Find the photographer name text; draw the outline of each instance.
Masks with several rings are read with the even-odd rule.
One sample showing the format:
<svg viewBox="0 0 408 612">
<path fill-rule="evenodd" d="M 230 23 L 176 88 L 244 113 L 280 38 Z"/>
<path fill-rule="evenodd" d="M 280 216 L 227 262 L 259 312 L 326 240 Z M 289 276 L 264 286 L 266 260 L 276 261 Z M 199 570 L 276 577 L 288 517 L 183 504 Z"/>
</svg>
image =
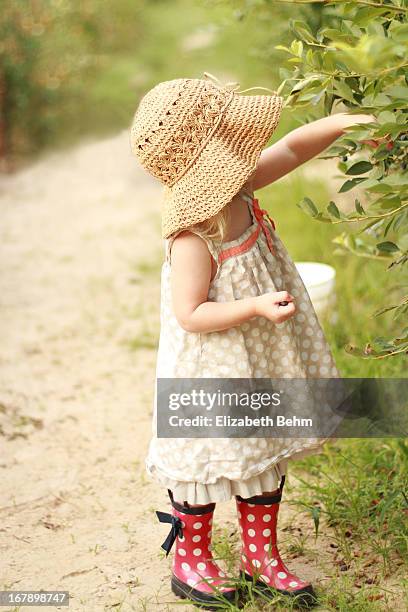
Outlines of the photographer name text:
<svg viewBox="0 0 408 612">
<path fill-rule="evenodd" d="M 199 415 L 189 418 L 176 415 L 169 416 L 169 425 L 172 427 L 191 427 L 195 428 L 212 427 L 220 427 L 224 428 L 241 427 L 313 427 L 313 419 L 293 416 L 289 417 L 282 415 L 278 415 L 274 418 L 270 416 L 252 417 L 248 415 L 244 417 L 234 417 L 227 415 L 218 415 L 214 417 Z"/>
</svg>

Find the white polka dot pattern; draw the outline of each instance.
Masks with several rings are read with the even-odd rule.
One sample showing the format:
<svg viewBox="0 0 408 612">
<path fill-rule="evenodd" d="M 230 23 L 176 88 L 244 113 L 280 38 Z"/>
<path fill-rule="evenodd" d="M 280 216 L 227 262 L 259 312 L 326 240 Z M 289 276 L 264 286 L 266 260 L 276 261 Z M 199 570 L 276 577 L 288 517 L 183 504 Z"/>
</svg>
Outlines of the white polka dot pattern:
<svg viewBox="0 0 408 612">
<path fill-rule="evenodd" d="M 261 581 L 278 590 L 299 592 L 310 584 L 300 579 L 288 569 L 282 560 L 277 545 L 277 538 L 276 534 L 279 503 L 269 504 L 251 504 L 244 501 L 237 500 L 237 506 L 240 510 L 239 524 L 242 529 L 241 569 L 251 576 L 258 574 Z M 270 525 L 267 529 L 263 528 L 266 522 Z"/>
<path fill-rule="evenodd" d="M 274 324 L 265 318 L 257 316 L 238 326 L 223 331 L 208 333 L 187 332 L 179 325 L 172 309 L 169 252 L 162 268 L 161 311 L 161 328 L 156 371 L 158 377 L 216 377 L 271 378 L 340 377 L 337 368 L 306 289 L 294 263 L 277 234 L 274 230 L 272 236 L 276 251 L 275 256 L 270 252 L 262 231 L 252 248 L 224 260 L 210 286 L 209 299 L 215 302 L 223 302 L 285 289 L 295 295 L 297 310 L 295 316 L 281 324 Z M 273 468 L 291 457 L 320 452 L 324 440 L 311 438 L 306 439 L 254 438 L 230 439 L 213 439 L 157 438 L 155 434 L 157 421 L 156 398 L 152 430 L 152 436 L 146 460 L 146 468 L 149 474 L 193 504 L 225 499 L 225 479 L 229 479 L 236 490 L 243 481 L 248 489 L 253 481 L 259 487 L 259 474 Z M 242 245 L 255 229 L 252 225 L 236 240 L 228 243 L 228 247 Z M 217 257 L 219 246 L 206 239 L 211 254 Z M 200 502 L 211 494 L 214 498 Z M 259 494 L 262 490 L 253 490 L 253 494 Z"/>
<path fill-rule="evenodd" d="M 196 541 L 209 542 L 208 536 L 211 532 L 212 512 L 208 512 L 202 515 L 188 515 L 172 507 L 172 514 L 179 518 L 183 517 L 183 544 L 180 544 L 180 538 L 177 538 L 175 544 L 176 548 L 172 563 L 172 574 L 185 584 L 204 593 L 214 594 L 214 590 L 229 591 L 234 590 L 228 583 L 228 578 L 215 561 L 212 556 L 209 545 L 197 547 Z"/>
</svg>

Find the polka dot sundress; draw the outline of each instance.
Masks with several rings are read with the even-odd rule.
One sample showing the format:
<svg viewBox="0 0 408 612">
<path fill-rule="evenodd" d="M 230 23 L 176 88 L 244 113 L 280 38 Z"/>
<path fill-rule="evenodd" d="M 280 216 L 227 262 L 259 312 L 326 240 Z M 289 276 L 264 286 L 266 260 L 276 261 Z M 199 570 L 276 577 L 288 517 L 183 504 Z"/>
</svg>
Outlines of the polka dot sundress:
<svg viewBox="0 0 408 612">
<path fill-rule="evenodd" d="M 172 309 L 170 282 L 170 248 L 176 234 L 166 241 L 166 256 L 162 267 L 161 284 L 161 325 L 156 372 L 156 377 L 221 378 L 327 378 L 340 376 L 307 291 L 297 269 L 276 232 L 274 223 L 260 207 L 252 192 L 245 186 L 240 192 L 240 196 L 247 201 L 253 223 L 235 240 L 218 244 L 205 238 L 208 248 L 218 265 L 217 272 L 210 285 L 208 299 L 217 302 L 225 302 L 276 291 L 286 290 L 296 298 L 297 313 L 285 322 L 274 324 L 265 317 L 257 316 L 238 326 L 222 331 L 207 333 L 186 332 L 178 323 Z M 325 439 L 271 438 L 220 438 L 214 439 L 158 438 L 156 434 L 156 394 L 152 434 L 146 459 L 146 469 L 150 476 L 172 491 L 176 500 L 196 504 L 225 501 L 236 495 L 248 497 L 277 489 L 290 459 L 321 452 Z"/>
</svg>

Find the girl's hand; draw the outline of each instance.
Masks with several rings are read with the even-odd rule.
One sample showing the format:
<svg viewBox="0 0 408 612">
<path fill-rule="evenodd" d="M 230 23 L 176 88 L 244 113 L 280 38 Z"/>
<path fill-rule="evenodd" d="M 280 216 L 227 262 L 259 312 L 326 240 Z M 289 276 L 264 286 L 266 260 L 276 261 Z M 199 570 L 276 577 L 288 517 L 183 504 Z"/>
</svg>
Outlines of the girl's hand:
<svg viewBox="0 0 408 612">
<path fill-rule="evenodd" d="M 255 297 L 255 307 L 256 315 L 265 317 L 274 323 L 280 323 L 285 321 L 294 315 L 296 308 L 294 302 L 294 297 L 286 291 L 282 291 L 278 292 L 272 292 Z M 281 302 L 286 303 L 286 305 L 280 305 Z"/>
</svg>

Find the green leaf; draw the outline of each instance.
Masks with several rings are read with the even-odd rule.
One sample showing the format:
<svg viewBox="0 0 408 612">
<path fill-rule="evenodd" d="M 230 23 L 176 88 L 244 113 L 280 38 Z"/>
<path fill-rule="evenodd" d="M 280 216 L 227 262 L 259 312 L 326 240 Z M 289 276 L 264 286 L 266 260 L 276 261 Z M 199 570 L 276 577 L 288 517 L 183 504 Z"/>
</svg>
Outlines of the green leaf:
<svg viewBox="0 0 408 612">
<path fill-rule="evenodd" d="M 351 166 L 346 172 L 345 174 L 348 175 L 354 175 L 352 176 L 364 174 L 371 170 L 373 166 L 370 162 L 364 161 L 359 161 Z"/>
<path fill-rule="evenodd" d="M 376 193 L 382 193 L 387 194 L 387 193 L 391 194 L 393 190 L 391 186 L 386 184 L 384 181 L 380 182 L 381 181 L 375 181 L 375 184 L 366 186 L 364 185 L 365 189 L 366 189 L 371 192 Z"/>
<path fill-rule="evenodd" d="M 356 102 L 353 93 L 351 89 L 345 82 L 346 81 L 335 81 L 334 83 L 336 92 L 338 92 L 342 98 L 354 103 Z"/>
<path fill-rule="evenodd" d="M 329 115 L 331 113 L 334 101 L 334 96 L 326 91 L 325 95 L 324 104 L 324 110 L 327 115 Z"/>
<path fill-rule="evenodd" d="M 368 139 L 372 138 L 372 134 L 371 130 L 367 129 L 361 129 L 360 127 L 356 126 L 350 126 L 346 128 L 347 133 L 357 141 L 358 140 L 359 141 L 364 139 Z"/>
<path fill-rule="evenodd" d="M 360 9 L 353 18 L 354 23 L 355 23 L 364 28 L 367 24 L 378 16 L 383 14 L 387 7 L 381 8 L 375 8 L 368 6 Z"/>
<path fill-rule="evenodd" d="M 308 91 L 304 92 L 303 94 L 303 92 L 298 96 L 296 97 L 296 101 L 300 101 L 298 102 L 304 101 L 308 101 L 314 99 L 316 99 L 316 95 L 317 97 L 321 94 L 316 94 L 316 92 L 314 91 Z"/>
<path fill-rule="evenodd" d="M 391 226 L 394 220 L 392 217 L 387 224 L 384 230 L 384 237 L 386 237 Z"/>
<path fill-rule="evenodd" d="M 359 348 L 349 343 L 344 346 L 345 353 L 346 351 L 348 354 L 356 356 L 362 358 L 367 358 L 367 355 Z"/>
<path fill-rule="evenodd" d="M 402 174 L 393 174 L 386 177 L 385 176 L 384 182 L 391 186 L 396 187 L 407 187 L 408 183 L 407 176 Z"/>
<path fill-rule="evenodd" d="M 386 241 L 377 244 L 377 249 L 383 252 L 393 253 L 394 252 L 400 251 L 399 247 L 394 243 L 390 241 Z"/>
<path fill-rule="evenodd" d="M 321 511 L 319 507 L 316 506 L 310 509 L 310 511 L 313 519 L 315 532 L 315 536 L 317 539 L 319 529 L 320 519 L 320 513 Z"/>
<path fill-rule="evenodd" d="M 319 84 L 320 85 L 321 84 L 321 80 L 320 78 L 315 76 L 316 75 L 312 75 L 302 80 L 295 84 L 291 92 L 292 93 L 298 92 L 309 86 L 313 84 L 315 86 Z"/>
<path fill-rule="evenodd" d="M 375 132 L 375 137 L 380 137 L 389 134 L 394 137 L 399 135 L 402 131 L 403 134 L 406 130 L 406 125 L 401 123 L 402 124 L 395 122 L 391 122 L 382 124 L 380 128 Z"/>
<path fill-rule="evenodd" d="M 385 313 L 395 309 L 398 306 L 394 305 L 391 305 L 393 306 L 385 307 L 384 307 L 376 311 L 372 314 L 372 317 L 377 317 Z"/>
<path fill-rule="evenodd" d="M 349 180 L 348 180 L 344 183 L 343 184 L 339 190 L 338 193 L 344 193 L 352 189 L 360 182 L 364 180 L 363 176 L 362 178 L 357 178 Z"/>
<path fill-rule="evenodd" d="M 384 111 L 380 113 L 379 114 L 377 118 L 379 123 L 382 124 L 395 122 L 395 116 L 393 112 L 389 111 Z"/>
<path fill-rule="evenodd" d="M 327 207 L 327 212 L 331 215 L 339 219 L 340 217 L 340 212 L 338 208 L 334 202 L 332 201 L 331 200 L 329 204 Z"/>
<path fill-rule="evenodd" d="M 310 198 L 306 197 L 305 197 L 298 205 L 302 210 L 313 217 L 317 216 L 319 211 L 314 203 Z"/>
<path fill-rule="evenodd" d="M 274 47 L 277 50 L 286 51 L 284 52 L 291 53 L 291 50 L 288 48 L 282 45 L 278 45 Z"/>
<path fill-rule="evenodd" d="M 389 32 L 394 40 L 399 41 L 405 44 L 408 36 L 408 23 L 402 23 L 398 21 L 394 20 L 390 25 Z M 395 0 L 393 3 L 395 4 Z"/>
<path fill-rule="evenodd" d="M 301 21 L 297 20 L 290 20 L 290 27 L 301 39 L 307 43 L 316 43 L 315 39 L 306 22 Z"/>
<path fill-rule="evenodd" d="M 356 212 L 362 215 L 365 215 L 365 211 L 360 202 L 358 199 L 355 199 L 355 206 Z"/>
<path fill-rule="evenodd" d="M 352 37 L 348 34 L 344 33 L 337 29 L 326 28 L 322 30 L 321 29 L 321 34 L 326 38 L 334 41 L 341 40 L 351 43 L 353 42 L 353 37 Z"/>
<path fill-rule="evenodd" d="M 290 49 L 292 53 L 300 58 L 301 58 L 303 51 L 303 45 L 302 41 L 298 40 L 294 40 L 291 44 L 291 45 Z"/>
<path fill-rule="evenodd" d="M 366 107 L 371 108 L 376 108 L 389 105 L 391 103 L 391 99 L 383 93 L 379 93 L 377 94 L 371 95 L 364 97 L 361 104 Z"/>
<path fill-rule="evenodd" d="M 396 85 L 386 90 L 387 95 L 390 95 L 397 98 L 401 99 L 408 100 L 408 88 L 398 85 Z M 408 30 L 407 33 L 408 35 Z"/>
<path fill-rule="evenodd" d="M 391 350 L 395 348 L 394 344 L 382 336 L 378 336 L 373 339 L 372 343 L 376 349 L 382 350 L 387 349 L 391 349 Z"/>
</svg>

